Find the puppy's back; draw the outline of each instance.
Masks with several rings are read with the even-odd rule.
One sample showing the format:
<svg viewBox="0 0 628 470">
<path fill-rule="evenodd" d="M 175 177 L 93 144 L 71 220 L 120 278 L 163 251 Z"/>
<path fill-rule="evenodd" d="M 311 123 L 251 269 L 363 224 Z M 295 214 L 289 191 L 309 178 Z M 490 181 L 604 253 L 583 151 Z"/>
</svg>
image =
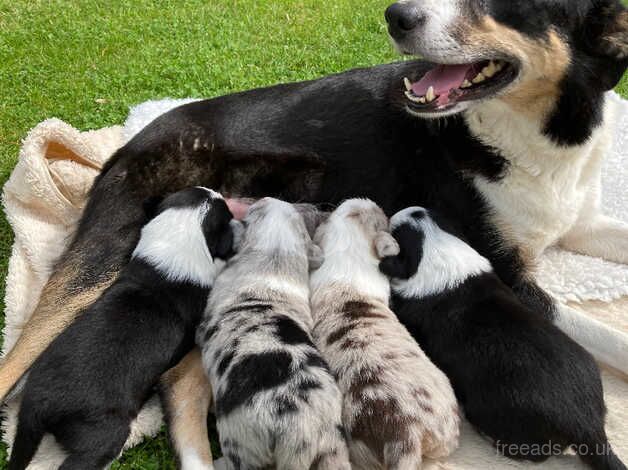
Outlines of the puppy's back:
<svg viewBox="0 0 628 470">
<path fill-rule="evenodd" d="M 311 298 L 315 325 L 313 336 L 316 344 L 328 361 L 344 395 L 343 408 L 343 420 L 349 434 L 352 463 L 358 468 L 368 469 L 381 468 L 416 468 L 424 454 L 435 459 L 448 455 L 458 446 L 459 418 L 456 400 L 448 380 L 443 373 L 434 366 L 386 304 L 379 299 L 370 298 L 347 287 L 341 288 L 335 285 L 326 288 L 319 287 Z"/>
</svg>

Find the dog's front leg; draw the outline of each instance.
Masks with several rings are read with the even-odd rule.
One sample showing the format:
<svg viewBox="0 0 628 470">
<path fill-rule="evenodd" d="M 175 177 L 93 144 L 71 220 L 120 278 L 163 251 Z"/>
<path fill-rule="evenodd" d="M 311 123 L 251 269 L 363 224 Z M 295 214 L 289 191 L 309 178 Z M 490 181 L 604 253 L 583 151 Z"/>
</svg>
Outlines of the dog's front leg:
<svg viewBox="0 0 628 470">
<path fill-rule="evenodd" d="M 575 341 L 587 350 L 598 361 L 622 372 L 628 375 L 628 334 L 614 329 L 602 323 L 573 308 L 557 303 L 558 307 L 553 320 L 554 324 Z"/>
<path fill-rule="evenodd" d="M 208 434 L 207 421 L 208 411 L 212 401 L 212 390 L 203 368 L 199 348 L 194 348 L 178 365 L 171 369 L 162 376 L 160 382 L 160 394 L 166 417 L 170 438 L 178 459 L 180 470 L 214 470 Z"/>
<path fill-rule="evenodd" d="M 566 235 L 562 237 L 559 243 L 562 248 L 582 254 L 602 258 L 606 260 L 624 264 L 628 264 L 628 224 L 624 222 L 599 214 L 592 217 L 591 219 L 582 221 L 570 230 Z"/>
</svg>

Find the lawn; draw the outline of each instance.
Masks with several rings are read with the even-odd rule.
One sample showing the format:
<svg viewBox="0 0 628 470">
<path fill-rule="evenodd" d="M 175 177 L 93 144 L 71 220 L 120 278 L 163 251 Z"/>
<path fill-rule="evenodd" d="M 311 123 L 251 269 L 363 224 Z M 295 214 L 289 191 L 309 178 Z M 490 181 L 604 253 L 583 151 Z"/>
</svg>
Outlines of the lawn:
<svg viewBox="0 0 628 470">
<path fill-rule="evenodd" d="M 124 122 L 129 105 L 160 97 L 207 97 L 279 82 L 308 79 L 354 67 L 392 61 L 397 58 L 387 38 L 383 17 L 384 8 L 393 0 L 336 0 L 332 2 L 317 0 L 162 0 L 158 2 L 143 0 L 102 2 L 95 0 L 0 0 L 0 183 L 4 184 L 16 161 L 20 141 L 31 127 L 46 118 L 55 116 L 81 129 L 90 129 Z M 176 467 L 163 433 L 158 437 L 127 453 L 114 465 L 114 469 L 163 469 Z M 4 297 L 4 283 L 12 237 L 5 219 L 0 216 L 0 299 Z M 618 89 L 628 98 L 628 75 Z M 4 448 L 0 448 L 0 461 L 4 462 Z"/>
</svg>

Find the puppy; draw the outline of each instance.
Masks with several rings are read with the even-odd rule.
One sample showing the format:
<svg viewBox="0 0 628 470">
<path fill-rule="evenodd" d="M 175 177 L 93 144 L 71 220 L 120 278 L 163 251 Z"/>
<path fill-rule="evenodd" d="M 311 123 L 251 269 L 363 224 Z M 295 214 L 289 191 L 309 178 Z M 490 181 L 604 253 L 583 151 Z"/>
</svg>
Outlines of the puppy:
<svg viewBox="0 0 628 470">
<path fill-rule="evenodd" d="M 197 339 L 214 394 L 216 418 L 226 469 L 274 468 L 286 470 L 316 469 L 341 470 L 351 468 L 341 420 L 341 394 L 326 364 L 313 344 L 310 336 L 312 321 L 309 303 L 308 278 L 308 252 L 311 248 L 311 241 L 302 218 L 290 204 L 266 197 L 253 205 L 244 220 L 245 230 L 238 252 L 231 260 L 218 280 L 210 298 L 204 319 L 197 333 Z"/>
<path fill-rule="evenodd" d="M 392 277 L 393 309 L 431 358 L 450 378 L 467 417 L 477 430 L 493 440 L 499 451 L 512 458 L 543 462 L 549 456 L 548 445 L 556 453 L 572 445 L 583 460 L 596 469 L 626 469 L 610 448 L 604 429 L 605 408 L 599 370 L 592 357 L 540 314 L 525 307 L 493 271 L 491 264 L 463 241 L 440 228 L 425 209 L 414 207 L 397 213 L 391 220 L 392 233 L 400 245 L 400 254 L 383 260 L 381 270 Z"/>
<path fill-rule="evenodd" d="M 448 379 L 427 357 L 388 307 L 390 291 L 388 279 L 379 271 L 378 264 L 382 257 L 399 253 L 399 247 L 388 231 L 388 220 L 383 211 L 371 200 L 354 199 L 344 202 L 316 232 L 315 241 L 324 251 L 324 263 L 312 275 L 310 283 L 312 312 L 315 324 L 313 335 L 315 343 L 330 366 L 344 395 L 343 408 L 343 422 L 349 434 L 351 461 L 354 467 L 367 470 L 382 469 L 417 469 L 422 461 L 422 455 L 436 458 L 448 456 L 458 446 L 459 418 L 456 399 Z"/>
<path fill-rule="evenodd" d="M 162 373 L 176 364 L 194 346 L 194 332 L 206 304 L 208 295 L 218 272 L 232 251 L 233 238 L 232 217 L 222 197 L 216 192 L 203 188 L 190 188 L 167 197 L 156 209 L 157 215 L 142 229 L 140 239 L 127 266 L 122 270 L 119 277 L 88 310 L 55 339 L 34 364 L 26 382 L 9 469 L 14 470 L 27 468 L 45 432 L 52 433 L 69 455 L 60 467 L 65 470 L 103 468 L 119 455 L 128 436 L 130 424 L 153 389 Z"/>
</svg>

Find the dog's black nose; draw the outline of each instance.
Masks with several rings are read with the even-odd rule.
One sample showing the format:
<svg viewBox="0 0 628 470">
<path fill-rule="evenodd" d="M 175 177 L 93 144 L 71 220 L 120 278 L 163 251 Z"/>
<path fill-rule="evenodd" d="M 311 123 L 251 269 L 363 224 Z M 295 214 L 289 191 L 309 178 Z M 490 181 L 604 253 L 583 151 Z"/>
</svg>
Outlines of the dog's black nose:
<svg viewBox="0 0 628 470">
<path fill-rule="evenodd" d="M 423 20 L 416 7 L 409 3 L 395 3 L 386 9 L 385 16 L 389 26 L 389 31 L 393 38 L 398 38 L 402 37 L 409 32 L 415 29 Z"/>
</svg>

